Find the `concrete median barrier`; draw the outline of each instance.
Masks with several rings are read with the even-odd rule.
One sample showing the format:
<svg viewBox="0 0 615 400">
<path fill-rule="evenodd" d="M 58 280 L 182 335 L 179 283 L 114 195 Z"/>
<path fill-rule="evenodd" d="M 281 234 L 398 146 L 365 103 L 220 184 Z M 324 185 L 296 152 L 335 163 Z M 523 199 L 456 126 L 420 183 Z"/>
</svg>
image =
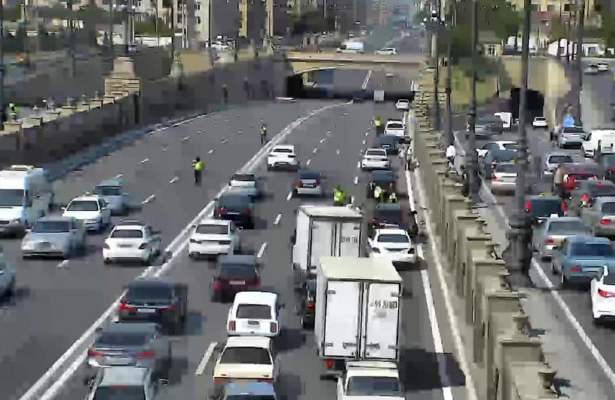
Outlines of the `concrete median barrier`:
<svg viewBox="0 0 615 400">
<path fill-rule="evenodd" d="M 446 265 L 442 265 L 447 285 L 453 288 L 456 317 L 464 345 L 458 352 L 464 352 L 463 357 L 470 360 L 468 373 L 472 375 L 478 399 L 515 400 L 546 399 L 559 398 L 553 384 L 556 372 L 549 365 L 542 347 L 542 342 L 534 336 L 522 306 L 522 294 L 512 290 L 508 282 L 509 273 L 506 263 L 498 257 L 494 240 L 485 222 L 474 208 L 471 201 L 462 195 L 462 186 L 449 169 L 448 162 L 445 158 L 442 135 L 432 129 L 429 108 L 434 107 L 430 84 L 433 78 L 426 73 L 421 88 L 415 99 L 413 112 L 408 119 L 413 134 L 414 152 L 418 167 L 416 172 L 422 184 L 422 204 L 429 204 L 426 218 L 431 225 L 430 231 L 437 237 L 430 237 Z"/>
</svg>

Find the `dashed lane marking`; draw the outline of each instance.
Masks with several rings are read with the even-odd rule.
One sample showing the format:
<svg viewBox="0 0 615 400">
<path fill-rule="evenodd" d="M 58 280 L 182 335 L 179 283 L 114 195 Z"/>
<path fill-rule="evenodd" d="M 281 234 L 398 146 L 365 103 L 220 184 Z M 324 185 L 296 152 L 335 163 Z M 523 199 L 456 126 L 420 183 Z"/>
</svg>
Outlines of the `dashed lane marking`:
<svg viewBox="0 0 615 400">
<path fill-rule="evenodd" d="M 149 196 L 144 200 L 143 200 L 141 204 L 144 205 L 149 203 L 154 200 L 156 196 L 154 195 L 156 194 L 153 194 Z"/>
<path fill-rule="evenodd" d="M 354 184 L 356 185 L 358 184 L 358 180 L 359 180 L 358 176 L 355 176 L 354 179 Z"/>
<path fill-rule="evenodd" d="M 257 258 L 261 259 L 265 251 L 267 246 L 267 242 L 264 242 L 261 246 L 258 252 L 257 257 Z"/>
<path fill-rule="evenodd" d="M 292 197 L 293 193 L 294 192 L 290 191 L 287 196 L 286 199 L 288 201 L 290 201 Z"/>
<path fill-rule="evenodd" d="M 204 372 L 209 360 L 213 354 L 214 350 L 217 345 L 217 342 L 212 342 L 208 347 L 201 360 L 195 372 L 195 375 L 198 376 L 202 375 Z"/>
<path fill-rule="evenodd" d="M 308 159 L 306 163 L 306 166 L 309 166 L 311 163 L 311 159 Z"/>
<path fill-rule="evenodd" d="M 172 184 L 178 181 L 180 179 L 176 176 L 172 178 L 169 182 L 171 184 Z"/>
<path fill-rule="evenodd" d="M 146 158 L 142 160 L 141 159 L 140 164 L 144 164 L 148 162 L 149 160 L 149 158 Z"/>
<path fill-rule="evenodd" d="M 183 137 L 181 141 L 184 142 L 189 140 L 191 138 L 188 136 L 184 136 L 186 137 Z"/>
<path fill-rule="evenodd" d="M 61 268 L 66 268 L 69 262 L 68 258 L 67 260 L 64 260 L 57 265 L 57 268 L 63 269 Z"/>
<path fill-rule="evenodd" d="M 282 217 L 282 214 L 278 214 L 275 219 L 274 221 L 274 225 L 278 225 L 279 224 Z"/>
<path fill-rule="evenodd" d="M 318 150 L 317 148 L 314 148 L 313 151 L 314 154 L 316 154 Z"/>
<path fill-rule="evenodd" d="M 123 175 L 121 172 L 119 175 L 118 173 L 115 177 L 115 179 L 119 179 L 123 177 Z"/>
<path fill-rule="evenodd" d="M 338 148 L 336 151 L 336 155 L 339 155 L 340 154 L 340 150 Z"/>
<path fill-rule="evenodd" d="M 208 152 L 208 154 L 213 154 L 214 150 L 215 149 L 210 149 Z"/>
</svg>

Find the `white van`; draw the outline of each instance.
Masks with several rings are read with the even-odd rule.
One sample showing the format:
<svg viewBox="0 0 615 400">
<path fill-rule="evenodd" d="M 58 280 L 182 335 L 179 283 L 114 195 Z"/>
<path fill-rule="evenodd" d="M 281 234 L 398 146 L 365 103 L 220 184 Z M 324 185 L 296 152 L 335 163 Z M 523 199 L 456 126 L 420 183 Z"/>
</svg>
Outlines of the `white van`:
<svg viewBox="0 0 615 400">
<path fill-rule="evenodd" d="M 53 189 L 48 174 L 45 169 L 27 165 L 13 165 L 9 168 L 0 171 L 0 233 L 21 233 L 49 211 L 53 202 Z"/>
<path fill-rule="evenodd" d="M 585 157 L 592 158 L 594 156 L 599 144 L 600 144 L 602 153 L 610 153 L 614 151 L 610 149 L 611 142 L 612 144 L 615 137 L 615 129 L 595 129 L 590 132 L 585 138 L 582 144 L 583 152 Z"/>
<path fill-rule="evenodd" d="M 498 112 L 494 113 L 494 116 L 498 117 L 502 120 L 503 124 L 503 128 L 506 130 L 511 130 L 513 125 L 512 122 L 513 122 L 512 113 L 508 112 Z"/>
</svg>

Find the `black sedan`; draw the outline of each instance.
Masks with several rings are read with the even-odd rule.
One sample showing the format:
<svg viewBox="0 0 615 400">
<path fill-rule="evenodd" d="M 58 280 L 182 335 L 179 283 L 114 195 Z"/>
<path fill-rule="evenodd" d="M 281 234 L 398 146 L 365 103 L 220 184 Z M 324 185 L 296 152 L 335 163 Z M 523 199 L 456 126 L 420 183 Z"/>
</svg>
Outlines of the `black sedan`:
<svg viewBox="0 0 615 400">
<path fill-rule="evenodd" d="M 226 192 L 216 199 L 216 205 L 214 211 L 214 217 L 218 219 L 231 220 L 238 226 L 250 229 L 254 229 L 254 207 L 252 198 L 248 195 L 243 193 Z"/>
<path fill-rule="evenodd" d="M 374 198 L 374 191 L 377 186 L 384 190 L 388 190 L 391 186 L 394 191 L 396 190 L 396 176 L 392 170 L 376 170 L 372 171 L 370 180 L 367 186 L 367 198 Z"/>
<path fill-rule="evenodd" d="M 255 290 L 260 289 L 260 275 L 258 269 L 259 267 L 257 257 L 252 255 L 227 255 L 219 259 L 216 271 L 212 279 L 210 288 L 211 296 L 211 300 L 215 302 L 219 301 L 232 300 L 235 294 L 242 291 Z"/>
<path fill-rule="evenodd" d="M 406 229 L 406 222 L 404 218 L 403 210 L 400 203 L 378 203 L 374 209 L 372 217 L 368 225 L 368 236 L 372 237 L 376 229 L 386 226 L 397 226 L 402 229 Z"/>
<path fill-rule="evenodd" d="M 387 155 L 393 155 L 398 154 L 399 149 L 399 145 L 402 139 L 403 138 L 393 135 L 382 135 L 377 138 L 375 143 L 376 147 L 383 148 L 386 152 Z"/>
</svg>

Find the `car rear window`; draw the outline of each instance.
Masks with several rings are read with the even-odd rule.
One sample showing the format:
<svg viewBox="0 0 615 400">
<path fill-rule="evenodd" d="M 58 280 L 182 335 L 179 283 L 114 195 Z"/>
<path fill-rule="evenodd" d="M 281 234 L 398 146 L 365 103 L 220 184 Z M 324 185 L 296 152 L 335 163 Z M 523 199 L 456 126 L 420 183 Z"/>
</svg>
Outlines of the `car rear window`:
<svg viewBox="0 0 615 400">
<path fill-rule="evenodd" d="M 615 187 L 614 185 L 606 184 L 594 184 L 596 185 L 591 185 L 590 190 L 591 194 L 594 196 L 602 196 L 615 195 Z"/>
<path fill-rule="evenodd" d="M 574 133 L 581 134 L 585 133 L 583 129 L 579 127 L 566 127 L 561 131 L 564 133 Z"/>
<path fill-rule="evenodd" d="M 254 180 L 256 179 L 254 174 L 235 174 L 232 176 L 232 180 L 246 182 L 256 181 Z"/>
<path fill-rule="evenodd" d="M 609 244 L 603 243 L 574 243 L 571 247 L 571 255 L 576 256 L 599 257 L 609 257 L 614 255 L 613 248 Z"/>
<path fill-rule="evenodd" d="M 114 347 L 125 346 L 132 347 L 143 346 L 148 342 L 149 338 L 149 334 L 143 333 L 111 332 L 107 332 L 102 334 L 96 341 L 95 345 L 101 347 Z"/>
<path fill-rule="evenodd" d="M 62 233 L 70 231 L 70 222 L 66 221 L 39 221 L 32 227 L 32 232 L 37 233 Z"/>
<path fill-rule="evenodd" d="M 95 194 L 103 196 L 120 196 L 122 193 L 121 187 L 117 186 L 97 186 L 94 191 Z"/>
<path fill-rule="evenodd" d="M 112 238 L 117 238 L 136 239 L 141 238 L 143 237 L 143 233 L 141 230 L 135 229 L 117 229 L 112 232 L 111 237 Z"/>
<path fill-rule="evenodd" d="M 317 172 L 308 171 L 304 171 L 299 173 L 299 178 L 302 179 L 312 180 L 316 180 L 320 178 L 320 174 Z"/>
<path fill-rule="evenodd" d="M 604 283 L 608 285 L 615 285 L 615 273 L 611 272 L 606 276 L 604 278 Z"/>
<path fill-rule="evenodd" d="M 99 386 L 96 390 L 93 400 L 146 400 L 144 389 L 142 386 L 127 386 L 124 385 L 120 386 Z"/>
<path fill-rule="evenodd" d="M 502 145 L 503 148 L 509 150 L 514 150 L 518 149 L 518 143 L 506 143 Z"/>
<path fill-rule="evenodd" d="M 233 264 L 223 264 L 220 268 L 219 276 L 222 278 L 235 278 L 250 279 L 256 277 L 256 271 L 254 266 L 247 265 Z"/>
<path fill-rule="evenodd" d="M 531 201 L 530 214 L 535 217 L 548 217 L 553 214 L 557 214 L 558 215 L 562 214 L 562 207 L 560 199 L 541 199 Z"/>
<path fill-rule="evenodd" d="M 98 202 L 93 200 L 75 200 L 77 201 L 72 201 L 67 208 L 67 211 L 98 211 L 99 209 Z"/>
<path fill-rule="evenodd" d="M 362 376 L 350 377 L 347 387 L 347 395 L 350 396 L 399 396 L 401 393 L 399 382 L 396 378 L 392 377 Z"/>
<path fill-rule="evenodd" d="M 602 213 L 609 214 L 615 214 L 615 202 L 606 202 L 602 204 L 602 208 L 601 209 Z"/>
<path fill-rule="evenodd" d="M 196 229 L 195 232 L 199 234 L 213 234 L 224 235 L 228 234 L 228 230 L 229 230 L 227 225 L 213 224 L 199 224 Z"/>
<path fill-rule="evenodd" d="M 553 164 L 572 163 L 573 161 L 572 157 L 571 157 L 567 155 L 553 155 L 548 158 L 548 162 Z"/>
<path fill-rule="evenodd" d="M 130 287 L 127 293 L 127 298 L 130 300 L 140 301 L 141 300 L 158 299 L 163 299 L 167 300 L 172 298 L 173 295 L 173 291 L 171 287 L 166 285 L 136 285 L 131 287 Z"/>
<path fill-rule="evenodd" d="M 403 127 L 402 123 L 393 122 L 389 122 L 387 125 L 387 128 L 396 129 L 403 129 Z"/>
<path fill-rule="evenodd" d="M 512 164 L 497 164 L 495 168 L 495 172 L 504 173 L 512 173 L 516 174 L 517 170 L 517 169 L 516 165 Z"/>
<path fill-rule="evenodd" d="M 409 240 L 407 236 L 399 234 L 383 234 L 378 236 L 378 242 L 391 243 L 409 243 Z"/>
<path fill-rule="evenodd" d="M 585 232 L 585 228 L 581 221 L 553 221 L 549 226 L 549 232 L 555 234 L 567 234 L 581 232 Z"/>
<path fill-rule="evenodd" d="M 271 308 L 269 305 L 259 304 L 240 304 L 237 308 L 236 314 L 236 318 L 251 319 L 271 319 Z"/>
<path fill-rule="evenodd" d="M 274 396 L 272 395 L 263 395 L 247 394 L 249 395 L 243 394 L 240 394 L 236 395 L 227 395 L 224 400 L 276 400 Z"/>
<path fill-rule="evenodd" d="M 223 364 L 252 364 L 271 365 L 271 359 L 267 349 L 254 347 L 226 347 L 219 362 Z"/>
<path fill-rule="evenodd" d="M 590 173 L 574 173 L 568 175 L 572 177 L 576 180 L 582 180 L 595 179 L 598 177 L 594 174 Z"/>
<path fill-rule="evenodd" d="M 222 195 L 219 200 L 219 206 L 225 208 L 230 208 L 234 209 L 243 208 L 248 208 L 250 204 L 250 199 L 248 196 L 238 195 Z"/>
<path fill-rule="evenodd" d="M 367 156 L 385 156 L 385 152 L 384 152 L 380 150 L 368 150 L 366 153 Z"/>
<path fill-rule="evenodd" d="M 284 148 L 277 148 L 273 149 L 273 152 L 278 153 L 286 153 L 290 154 L 294 152 L 293 151 L 292 149 Z"/>
</svg>

